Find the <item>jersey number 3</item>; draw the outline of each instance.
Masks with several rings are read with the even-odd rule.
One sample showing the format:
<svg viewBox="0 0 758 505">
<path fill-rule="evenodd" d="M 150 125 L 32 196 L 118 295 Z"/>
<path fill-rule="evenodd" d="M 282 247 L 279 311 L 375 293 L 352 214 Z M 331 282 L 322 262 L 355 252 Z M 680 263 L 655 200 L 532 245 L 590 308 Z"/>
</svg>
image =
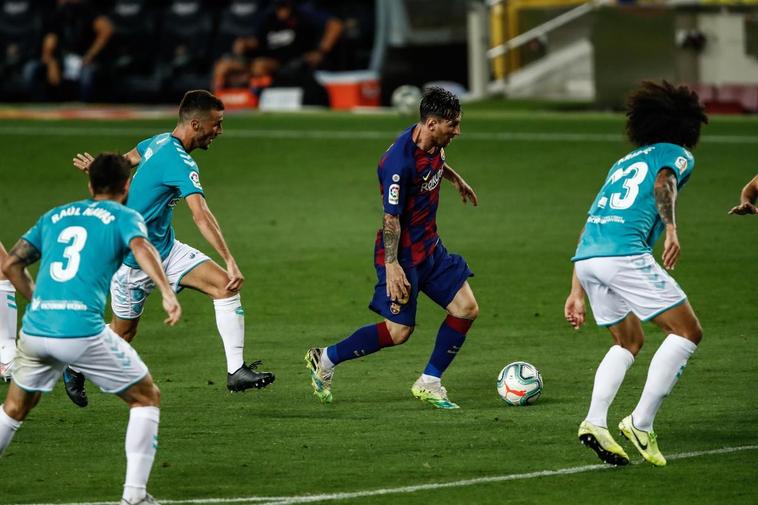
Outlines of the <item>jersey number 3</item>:
<svg viewBox="0 0 758 505">
<path fill-rule="evenodd" d="M 51 277 L 58 282 L 66 282 L 74 278 L 80 266 L 81 257 L 80 254 L 86 243 L 87 239 L 87 230 L 79 226 L 71 226 L 62 230 L 57 239 L 58 243 L 71 244 L 63 250 L 63 256 L 67 260 L 65 264 L 59 261 L 51 263 L 50 270 Z"/>
<path fill-rule="evenodd" d="M 648 165 L 644 162 L 636 162 L 625 169 L 620 168 L 613 172 L 608 180 L 607 185 L 611 185 L 625 177 L 623 187 L 625 191 L 621 192 L 615 192 L 610 194 L 610 208 L 618 210 L 623 210 L 631 207 L 639 194 L 639 185 L 644 181 L 648 171 Z M 602 197 L 598 203 L 598 207 L 605 207 L 609 199 L 608 197 Z"/>
</svg>

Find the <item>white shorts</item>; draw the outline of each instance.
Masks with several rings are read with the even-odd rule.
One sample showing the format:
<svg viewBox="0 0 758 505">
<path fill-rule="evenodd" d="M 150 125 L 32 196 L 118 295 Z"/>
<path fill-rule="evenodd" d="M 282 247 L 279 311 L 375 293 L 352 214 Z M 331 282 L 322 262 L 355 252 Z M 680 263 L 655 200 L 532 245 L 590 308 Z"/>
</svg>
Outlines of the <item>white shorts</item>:
<svg viewBox="0 0 758 505">
<path fill-rule="evenodd" d="M 70 364 L 80 371 L 103 391 L 107 393 L 119 393 L 139 382 L 148 374 L 148 369 L 134 349 L 107 326 L 102 332 L 94 337 L 78 338 L 58 338 L 30 336 L 20 332 L 17 355 L 12 375 L 14 382 L 22 389 L 32 392 L 50 392 L 60 378 L 66 366 Z"/>
<path fill-rule="evenodd" d="M 575 266 L 576 274 L 588 297 L 596 321 L 599 326 L 611 326 L 620 322 L 632 311 L 640 320 L 646 321 L 686 301 L 686 295 L 673 278 L 656 262 L 650 253 L 632 256 L 612 257 L 599 257 L 576 261 Z"/>
<path fill-rule="evenodd" d="M 114 275 L 111 281 L 110 291 L 111 295 L 111 305 L 114 315 L 121 319 L 138 319 L 143 313 L 145 301 L 155 287 L 155 285 L 148 275 L 140 269 L 123 264 Z M 175 292 L 181 291 L 180 281 L 189 272 L 203 262 L 210 260 L 208 256 L 198 250 L 179 241 L 175 241 L 168 256 L 163 262 L 163 267 Z"/>
</svg>

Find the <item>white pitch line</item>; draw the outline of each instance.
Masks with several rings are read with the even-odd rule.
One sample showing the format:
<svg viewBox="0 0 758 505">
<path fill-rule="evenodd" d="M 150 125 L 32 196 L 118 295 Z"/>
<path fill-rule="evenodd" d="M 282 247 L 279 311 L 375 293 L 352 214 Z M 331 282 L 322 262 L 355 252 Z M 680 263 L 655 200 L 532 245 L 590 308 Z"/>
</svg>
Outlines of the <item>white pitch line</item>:
<svg viewBox="0 0 758 505">
<path fill-rule="evenodd" d="M 397 131 L 355 130 L 285 130 L 229 129 L 224 132 L 223 136 L 233 138 L 247 138 L 333 140 L 357 139 L 390 141 L 397 135 Z M 460 140 L 542 142 L 608 142 L 621 143 L 626 140 L 619 134 L 552 132 L 468 132 L 464 131 Z M 0 126 L 0 133 L 5 135 L 92 136 L 148 136 L 155 133 L 154 129 L 131 127 L 103 128 L 83 128 L 64 126 Z M 703 135 L 700 143 L 735 144 L 758 144 L 758 136 L 742 135 Z"/>
<path fill-rule="evenodd" d="M 603 464 L 594 464 L 551 470 L 546 470 L 515 474 L 499 475 L 463 480 L 399 487 L 350 492 L 282 497 L 251 496 L 247 497 L 166 500 L 161 498 L 160 503 L 177 505 L 188 504 L 205 505 L 214 504 L 253 503 L 261 505 L 288 505 L 326 501 L 335 501 L 384 495 L 405 494 L 421 491 L 458 487 L 463 487 L 481 484 L 562 476 L 617 468 Z M 696 451 L 673 454 L 667 456 L 667 460 L 675 460 L 688 459 L 704 456 L 726 454 L 758 449 L 758 445 L 748 445 L 749 446 L 728 447 L 712 450 Z M 20 504 L 15 505 L 114 505 L 115 502 L 80 502 L 78 503 L 58 504 L 54 503 Z"/>
</svg>

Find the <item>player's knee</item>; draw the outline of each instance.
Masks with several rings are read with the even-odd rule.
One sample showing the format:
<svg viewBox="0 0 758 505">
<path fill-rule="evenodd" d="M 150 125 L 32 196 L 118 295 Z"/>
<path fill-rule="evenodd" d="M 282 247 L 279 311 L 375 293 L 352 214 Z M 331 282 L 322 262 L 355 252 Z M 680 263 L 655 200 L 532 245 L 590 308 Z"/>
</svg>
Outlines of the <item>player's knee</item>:
<svg viewBox="0 0 758 505">
<path fill-rule="evenodd" d="M 643 339 L 638 341 L 634 341 L 621 343 L 620 345 L 634 356 L 636 357 L 640 351 L 644 344 Z"/>
<path fill-rule="evenodd" d="M 699 322 L 695 321 L 693 325 L 689 328 L 686 331 L 682 332 L 684 337 L 696 344 L 700 343 L 703 337 L 703 331 L 701 326 Z"/>
<path fill-rule="evenodd" d="M 472 300 L 464 306 L 464 313 L 463 318 L 473 321 L 478 317 L 479 313 L 479 308 L 478 304 L 476 300 Z"/>
<path fill-rule="evenodd" d="M 394 324 L 389 327 L 389 333 L 394 345 L 398 345 L 402 344 L 408 340 L 414 330 L 414 326 L 407 326 Z"/>
<path fill-rule="evenodd" d="M 7 416 L 19 422 L 21 422 L 25 420 L 34 405 L 9 401 L 11 399 L 6 399 L 6 403 L 2 404 L 2 408 Z"/>
<path fill-rule="evenodd" d="M 158 386 L 153 383 L 146 396 L 147 402 L 152 406 L 159 407 L 160 405 L 161 394 Z"/>
<path fill-rule="evenodd" d="M 207 294 L 214 300 L 218 300 L 225 299 L 233 297 L 239 293 L 239 291 L 235 292 L 226 289 L 226 287 L 222 285 L 223 286 L 211 286 L 208 290 Z"/>
<path fill-rule="evenodd" d="M 120 337 L 124 340 L 128 342 L 131 342 L 135 337 L 137 333 L 137 328 L 131 328 L 124 330 L 120 335 Z"/>
</svg>

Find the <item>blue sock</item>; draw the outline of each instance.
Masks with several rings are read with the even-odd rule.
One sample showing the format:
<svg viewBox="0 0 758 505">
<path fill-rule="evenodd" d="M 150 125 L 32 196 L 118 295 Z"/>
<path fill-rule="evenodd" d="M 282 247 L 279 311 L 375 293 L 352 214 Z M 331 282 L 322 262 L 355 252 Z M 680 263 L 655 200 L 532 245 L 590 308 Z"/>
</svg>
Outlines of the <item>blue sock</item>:
<svg viewBox="0 0 758 505">
<path fill-rule="evenodd" d="M 432 354 L 426 367 L 423 373 L 432 376 L 439 378 L 449 366 L 465 341 L 466 334 L 473 321 L 455 317 L 448 315 L 440 327 Z"/>
<path fill-rule="evenodd" d="M 368 325 L 362 327 L 357 330 L 351 335 L 338 343 L 328 347 L 326 351 L 330 361 L 336 365 L 341 362 L 365 356 L 379 351 L 381 348 L 391 346 L 392 342 L 387 328 L 385 322 Z"/>
</svg>

